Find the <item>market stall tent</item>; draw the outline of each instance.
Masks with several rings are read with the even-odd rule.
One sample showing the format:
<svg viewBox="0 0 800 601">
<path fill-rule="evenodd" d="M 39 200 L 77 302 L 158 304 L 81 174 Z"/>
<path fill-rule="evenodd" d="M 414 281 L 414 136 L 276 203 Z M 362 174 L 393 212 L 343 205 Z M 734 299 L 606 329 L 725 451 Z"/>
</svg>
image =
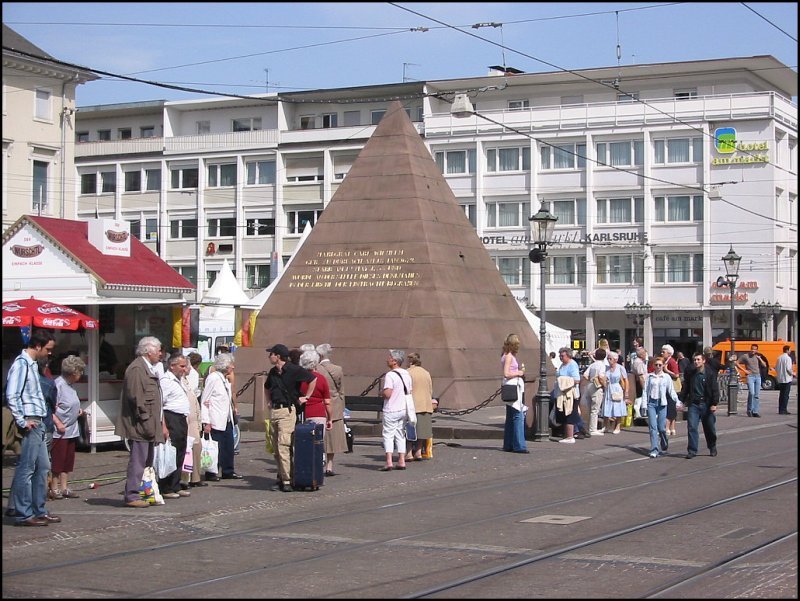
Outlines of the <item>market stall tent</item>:
<svg viewBox="0 0 800 601">
<path fill-rule="evenodd" d="M 4 232 L 2 253 L 3 269 L 2 287 L 3 302 L 33 297 L 70 306 L 83 306 L 90 317 L 100 319 L 101 329 L 86 330 L 85 336 L 87 365 L 86 384 L 79 392 L 91 414 L 91 445 L 118 440 L 113 426 L 119 404 L 119 382 L 109 378 L 100 382 L 100 330 L 114 326 L 100 317 L 101 307 L 132 306 L 138 314 L 146 314 L 145 307 L 157 312 L 162 306 L 164 314 L 157 322 L 143 324 L 134 331 L 117 333 L 132 347 L 138 342 L 133 336 L 146 334 L 149 326 L 171 326 L 170 307 L 188 302 L 186 296 L 194 293 L 195 286 L 172 268 L 139 240 L 130 234 L 130 223 L 111 219 L 94 219 L 87 222 L 32 216 L 22 216 Z M 167 342 L 166 336 L 161 334 L 162 341 Z"/>
</svg>

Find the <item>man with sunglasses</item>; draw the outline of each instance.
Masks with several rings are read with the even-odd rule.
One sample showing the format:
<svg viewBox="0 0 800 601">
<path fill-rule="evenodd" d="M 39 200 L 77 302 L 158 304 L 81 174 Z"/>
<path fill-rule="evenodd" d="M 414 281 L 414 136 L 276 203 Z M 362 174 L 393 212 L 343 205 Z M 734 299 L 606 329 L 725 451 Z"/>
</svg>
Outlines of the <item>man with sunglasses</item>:
<svg viewBox="0 0 800 601">
<path fill-rule="evenodd" d="M 685 383 L 680 393 L 682 402 L 688 407 L 688 443 L 687 458 L 691 459 L 697 455 L 699 440 L 698 423 L 702 421 L 704 436 L 712 457 L 717 456 L 717 448 L 716 419 L 715 415 L 719 399 L 719 389 L 717 376 L 711 369 L 707 369 L 705 357 L 702 352 L 696 352 L 693 356 L 693 365 L 686 370 L 685 377 Z"/>
</svg>

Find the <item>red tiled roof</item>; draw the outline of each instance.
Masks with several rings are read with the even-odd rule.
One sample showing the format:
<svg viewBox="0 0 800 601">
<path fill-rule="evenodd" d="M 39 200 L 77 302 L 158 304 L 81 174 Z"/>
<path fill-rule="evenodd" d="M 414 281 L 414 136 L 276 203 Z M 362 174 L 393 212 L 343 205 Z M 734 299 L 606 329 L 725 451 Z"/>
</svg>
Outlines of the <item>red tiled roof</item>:
<svg viewBox="0 0 800 601">
<path fill-rule="evenodd" d="M 136 237 L 131 236 L 131 253 L 129 257 L 104 255 L 88 241 L 88 222 L 33 216 L 23 216 L 17 225 L 22 226 L 26 220 L 56 243 L 69 255 L 91 273 L 99 279 L 99 288 L 114 289 L 131 289 L 158 292 L 194 292 L 195 286 L 154 253 Z"/>
</svg>

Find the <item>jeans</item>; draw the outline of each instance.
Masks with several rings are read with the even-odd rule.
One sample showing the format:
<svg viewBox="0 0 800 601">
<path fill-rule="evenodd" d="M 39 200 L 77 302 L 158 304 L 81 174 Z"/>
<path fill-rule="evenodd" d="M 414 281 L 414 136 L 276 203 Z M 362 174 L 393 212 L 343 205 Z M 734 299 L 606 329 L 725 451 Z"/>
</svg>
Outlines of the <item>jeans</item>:
<svg viewBox="0 0 800 601">
<path fill-rule="evenodd" d="M 45 507 L 47 492 L 47 475 L 51 466 L 46 443 L 46 427 L 40 423 L 22 436 L 20 454 L 12 483 L 13 505 L 17 513 L 17 521 L 21 522 L 32 517 L 42 516 L 48 513 Z"/>
<path fill-rule="evenodd" d="M 787 383 L 778 383 L 779 394 L 778 409 L 779 413 L 784 413 L 788 411 L 788 405 L 792 383 L 791 381 Z"/>
<path fill-rule="evenodd" d="M 504 428 L 504 434 L 503 451 L 522 451 L 527 449 L 525 439 L 525 419 L 524 412 L 512 408 L 510 404 L 506 404 L 506 416 Z"/>
<path fill-rule="evenodd" d="M 753 375 L 751 374 L 747 376 L 748 393 L 747 408 L 748 413 L 759 413 L 760 401 L 761 377 L 760 375 Z"/>
<path fill-rule="evenodd" d="M 716 446 L 717 439 L 716 428 L 716 418 L 715 413 L 711 411 L 707 402 L 693 402 L 688 405 L 688 452 L 696 454 L 698 450 L 699 438 L 698 424 L 702 421 L 704 434 L 708 448 L 713 450 Z"/>
<path fill-rule="evenodd" d="M 666 440 L 666 415 L 667 405 L 660 405 L 660 400 L 655 400 L 648 399 L 647 404 L 647 413 L 650 438 L 650 451 L 659 453 L 659 445 L 661 441 Z"/>
</svg>

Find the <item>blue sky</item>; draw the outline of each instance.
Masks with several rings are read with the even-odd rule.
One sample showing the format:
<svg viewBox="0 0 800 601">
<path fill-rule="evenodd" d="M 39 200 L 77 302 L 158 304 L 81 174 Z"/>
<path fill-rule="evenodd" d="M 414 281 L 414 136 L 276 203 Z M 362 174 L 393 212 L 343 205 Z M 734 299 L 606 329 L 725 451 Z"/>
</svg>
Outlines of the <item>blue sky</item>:
<svg viewBox="0 0 800 601">
<path fill-rule="evenodd" d="M 488 65 L 506 64 L 530 73 L 617 65 L 617 43 L 621 49 L 620 65 L 764 55 L 771 55 L 797 71 L 797 7 L 795 3 L 604 3 L 510 3 L 498 2 L 454 3 L 84 3 L 3 2 L 3 22 L 56 58 L 95 69 L 216 92 L 246 94 L 273 92 L 395 83 L 405 80 L 445 79 L 486 75 Z M 105 78 L 78 87 L 77 106 L 161 99 L 199 99 L 205 96 Z M 503 25 L 471 28 L 476 23 Z"/>
</svg>

